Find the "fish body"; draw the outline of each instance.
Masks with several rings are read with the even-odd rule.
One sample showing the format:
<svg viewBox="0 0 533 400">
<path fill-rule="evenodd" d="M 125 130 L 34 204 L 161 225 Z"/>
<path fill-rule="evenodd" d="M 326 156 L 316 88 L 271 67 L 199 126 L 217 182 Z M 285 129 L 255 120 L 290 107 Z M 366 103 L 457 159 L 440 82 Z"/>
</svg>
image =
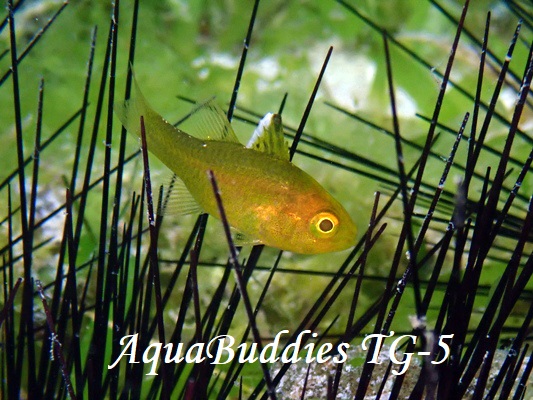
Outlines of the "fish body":
<svg viewBox="0 0 533 400">
<path fill-rule="evenodd" d="M 137 86 L 136 97 L 115 107 L 115 112 L 127 130 L 140 137 L 140 115 L 144 117 L 147 144 L 147 148 L 180 178 L 202 210 L 218 218 L 218 209 L 207 171 L 212 170 L 217 180 L 229 224 L 254 242 L 298 253 L 308 254 L 331 252 L 345 249 L 355 244 L 356 228 L 348 213 L 316 180 L 289 161 L 287 148 L 281 132 L 279 137 L 281 121 L 277 115 L 271 125 L 264 126 L 266 134 L 261 137 L 261 132 L 257 135 L 256 146 L 247 147 L 238 142 L 229 123 L 220 109 L 212 103 L 204 105 L 199 137 L 193 136 L 171 125 L 151 109 Z M 270 137 L 271 133 L 274 126 L 274 136 Z"/>
</svg>

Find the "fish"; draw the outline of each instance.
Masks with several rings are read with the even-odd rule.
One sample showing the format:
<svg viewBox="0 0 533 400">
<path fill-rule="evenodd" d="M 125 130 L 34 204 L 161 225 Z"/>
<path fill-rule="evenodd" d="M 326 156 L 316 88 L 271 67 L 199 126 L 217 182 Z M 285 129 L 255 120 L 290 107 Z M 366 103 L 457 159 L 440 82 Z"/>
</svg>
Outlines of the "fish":
<svg viewBox="0 0 533 400">
<path fill-rule="evenodd" d="M 130 99 L 114 104 L 115 114 L 130 134 L 140 137 L 140 118 L 143 117 L 148 151 L 165 164 L 179 179 L 186 190 L 181 200 L 187 213 L 205 212 L 215 217 L 220 218 L 215 196 L 207 173 L 210 169 L 216 178 L 228 222 L 244 243 L 260 244 L 299 254 L 316 254 L 340 251 L 355 245 L 357 229 L 347 210 L 311 176 L 290 161 L 288 146 L 284 138 L 281 115 L 269 113 L 260 122 L 246 146 L 240 143 L 226 115 L 213 99 L 199 105 L 191 116 L 195 120 L 194 131 L 189 134 L 171 124 L 149 106 L 134 78 L 134 94 Z"/>
</svg>

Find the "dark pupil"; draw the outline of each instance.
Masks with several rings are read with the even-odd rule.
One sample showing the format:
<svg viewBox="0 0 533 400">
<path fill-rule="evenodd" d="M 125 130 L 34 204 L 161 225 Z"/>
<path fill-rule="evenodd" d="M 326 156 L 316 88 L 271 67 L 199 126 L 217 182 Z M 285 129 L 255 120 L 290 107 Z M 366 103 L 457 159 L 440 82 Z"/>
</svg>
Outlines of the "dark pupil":
<svg viewBox="0 0 533 400">
<path fill-rule="evenodd" d="M 328 232 L 332 230 L 333 228 L 333 224 L 331 220 L 327 219 L 322 219 L 324 220 L 320 221 L 319 226 L 320 230 L 324 232 Z"/>
</svg>

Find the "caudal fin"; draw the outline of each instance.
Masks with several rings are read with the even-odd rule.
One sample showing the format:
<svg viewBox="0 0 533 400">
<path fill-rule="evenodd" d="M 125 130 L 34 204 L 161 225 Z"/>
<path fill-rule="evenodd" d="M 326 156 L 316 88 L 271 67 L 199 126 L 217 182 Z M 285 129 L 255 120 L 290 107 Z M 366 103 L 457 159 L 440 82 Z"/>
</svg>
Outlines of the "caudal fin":
<svg viewBox="0 0 533 400">
<path fill-rule="evenodd" d="M 130 99 L 122 102 L 118 102 L 114 104 L 114 111 L 117 116 L 125 128 L 131 133 L 135 134 L 136 136 L 140 136 L 140 118 L 142 115 L 146 119 L 151 110 L 140 90 L 134 75 L 133 83 L 134 81 L 134 93 Z"/>
</svg>

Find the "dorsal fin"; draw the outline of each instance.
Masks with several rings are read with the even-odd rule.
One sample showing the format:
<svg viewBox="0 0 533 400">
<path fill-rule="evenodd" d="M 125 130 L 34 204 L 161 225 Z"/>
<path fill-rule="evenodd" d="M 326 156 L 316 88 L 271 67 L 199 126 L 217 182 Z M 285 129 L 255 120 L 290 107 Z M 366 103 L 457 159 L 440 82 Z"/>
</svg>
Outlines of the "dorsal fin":
<svg viewBox="0 0 533 400">
<path fill-rule="evenodd" d="M 194 137 L 204 140 L 221 141 L 240 143 L 232 127 L 225 114 L 218 105 L 213 97 L 212 98 L 200 104 L 192 111 L 187 123 L 187 132 Z"/>
<path fill-rule="evenodd" d="M 263 117 L 259 123 L 247 145 L 247 147 L 258 151 L 264 152 L 271 155 L 289 161 L 289 150 L 284 138 L 281 116 L 277 114 L 268 113 Z"/>
</svg>

